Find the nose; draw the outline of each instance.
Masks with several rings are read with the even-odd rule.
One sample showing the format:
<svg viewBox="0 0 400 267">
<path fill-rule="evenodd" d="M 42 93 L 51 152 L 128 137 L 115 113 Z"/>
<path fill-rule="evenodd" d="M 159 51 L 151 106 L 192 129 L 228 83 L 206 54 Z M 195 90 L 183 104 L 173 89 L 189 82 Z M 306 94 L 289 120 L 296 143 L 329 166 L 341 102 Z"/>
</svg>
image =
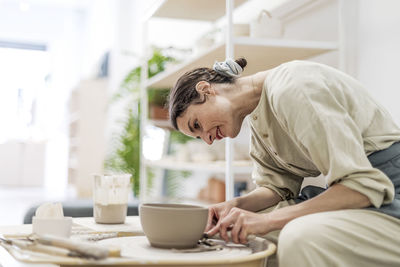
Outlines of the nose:
<svg viewBox="0 0 400 267">
<path fill-rule="evenodd" d="M 201 137 L 205 143 L 206 142 L 209 146 L 210 145 L 213 143 L 213 139 L 211 133 L 209 132 L 204 132 Z"/>
</svg>

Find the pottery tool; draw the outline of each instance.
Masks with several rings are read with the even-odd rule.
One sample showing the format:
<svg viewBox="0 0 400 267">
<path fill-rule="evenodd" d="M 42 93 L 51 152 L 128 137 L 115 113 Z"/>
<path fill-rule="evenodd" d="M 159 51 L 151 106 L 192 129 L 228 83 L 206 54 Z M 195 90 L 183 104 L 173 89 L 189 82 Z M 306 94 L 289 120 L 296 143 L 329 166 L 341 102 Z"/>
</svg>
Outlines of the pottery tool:
<svg viewBox="0 0 400 267">
<path fill-rule="evenodd" d="M 245 245 L 253 250 L 251 251 L 257 251 L 261 250 L 265 247 L 268 247 L 268 244 L 271 242 L 266 239 L 261 237 L 257 237 L 256 235 L 251 234 L 247 236 L 248 243 Z M 219 233 L 216 234 L 210 237 L 205 233 L 204 233 L 203 237 L 202 242 L 207 242 L 210 238 L 213 239 L 221 239 Z M 229 239 L 231 239 L 231 233 L 229 230 L 227 233 Z"/>
<path fill-rule="evenodd" d="M 219 234 L 219 233 L 216 234 L 210 237 L 207 233 L 204 233 L 203 236 L 202 240 L 208 240 L 209 238 L 218 239 L 222 239 Z M 251 234 L 247 236 L 247 240 L 250 241 L 255 240 L 257 237 L 255 235 Z M 227 233 L 229 239 L 231 239 L 231 233 L 229 230 Z"/>
<path fill-rule="evenodd" d="M 8 239 L 4 237 L 4 236 L 0 234 L 0 242 L 5 245 L 14 248 L 18 250 L 28 250 L 30 251 L 43 253 L 56 256 L 61 256 L 74 257 L 78 256 L 78 254 L 69 250 L 62 248 L 47 246 L 39 244 L 36 243 L 29 240 L 17 239 Z"/>
<path fill-rule="evenodd" d="M 198 241 L 198 245 L 197 246 L 193 248 L 183 249 L 171 249 L 172 252 L 181 253 L 195 253 L 199 252 L 212 251 L 221 250 L 223 249 L 223 245 L 219 243 L 218 243 L 213 240 L 203 237 L 202 239 Z"/>
<path fill-rule="evenodd" d="M 48 235 L 31 235 L 29 239 L 43 245 L 48 246 L 67 249 L 83 257 L 91 258 L 96 259 L 104 259 L 110 256 L 119 256 L 119 250 L 111 250 L 102 246 L 96 244 L 92 244 L 84 242 L 81 242 L 65 238 Z"/>
<path fill-rule="evenodd" d="M 221 239 L 219 234 L 213 235 L 215 236 L 209 237 L 205 232 L 202 239 L 198 241 L 198 245 L 197 246 L 193 248 L 183 249 L 172 249 L 173 252 L 188 253 L 192 253 L 203 252 L 208 251 L 221 250 L 226 246 L 225 241 L 221 243 L 222 239 Z M 254 241 L 257 237 L 254 235 L 249 235 L 247 238 L 249 242 L 246 246 L 251 247 L 250 242 L 250 241 Z M 228 234 L 229 239 L 231 239 L 231 232 L 226 233 Z"/>
</svg>

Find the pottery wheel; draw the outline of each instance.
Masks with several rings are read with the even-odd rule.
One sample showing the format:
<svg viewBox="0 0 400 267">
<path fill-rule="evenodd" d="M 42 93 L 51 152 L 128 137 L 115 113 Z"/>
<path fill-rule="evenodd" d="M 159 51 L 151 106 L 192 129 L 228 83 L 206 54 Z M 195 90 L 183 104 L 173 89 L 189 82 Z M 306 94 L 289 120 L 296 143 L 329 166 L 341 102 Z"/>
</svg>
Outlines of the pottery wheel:
<svg viewBox="0 0 400 267">
<path fill-rule="evenodd" d="M 165 249 L 152 247 L 145 236 L 136 236 L 132 237 L 128 237 L 112 238 L 99 241 L 98 244 L 109 246 L 118 246 L 121 250 L 121 256 L 141 260 L 149 260 L 153 261 L 162 260 L 173 260 L 180 261 L 184 260 L 209 259 L 211 260 L 216 258 L 221 259 L 225 258 L 227 259 L 238 258 L 252 254 L 252 250 L 248 247 L 244 245 L 229 243 L 219 240 L 213 240 L 222 243 L 224 247 L 220 250 L 196 252 L 180 252 L 179 250 L 171 249 Z"/>
</svg>

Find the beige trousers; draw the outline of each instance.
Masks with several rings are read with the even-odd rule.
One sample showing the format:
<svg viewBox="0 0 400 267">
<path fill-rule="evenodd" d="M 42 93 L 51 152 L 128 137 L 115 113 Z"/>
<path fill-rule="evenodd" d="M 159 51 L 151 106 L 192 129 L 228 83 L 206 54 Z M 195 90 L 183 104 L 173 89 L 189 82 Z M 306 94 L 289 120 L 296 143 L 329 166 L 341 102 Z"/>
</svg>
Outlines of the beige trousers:
<svg viewBox="0 0 400 267">
<path fill-rule="evenodd" d="M 282 230 L 269 233 L 265 237 L 278 245 L 277 255 L 268 259 L 268 266 L 291 267 L 336 266 L 367 267 L 400 266 L 400 220 L 394 217 L 374 211 L 362 209 L 353 209 L 318 213 L 300 217 L 289 222 Z M 262 212 L 267 212 L 275 209 L 294 204 L 293 201 L 282 201 L 278 205 Z"/>
</svg>

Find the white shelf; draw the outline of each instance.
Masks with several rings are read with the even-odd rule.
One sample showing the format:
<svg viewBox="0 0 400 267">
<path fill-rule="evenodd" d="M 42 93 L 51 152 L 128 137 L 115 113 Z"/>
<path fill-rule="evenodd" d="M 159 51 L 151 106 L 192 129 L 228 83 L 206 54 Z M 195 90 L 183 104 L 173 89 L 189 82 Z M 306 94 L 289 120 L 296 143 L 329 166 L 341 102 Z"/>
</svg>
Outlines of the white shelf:
<svg viewBox="0 0 400 267">
<path fill-rule="evenodd" d="M 304 59 L 327 52 L 336 50 L 339 45 L 335 42 L 293 40 L 256 38 L 245 37 L 235 37 L 234 43 L 235 58 L 241 57 L 245 57 L 248 62 L 248 64 L 243 75 L 253 74 L 259 71 L 266 70 L 274 67 L 285 62 L 297 59 Z M 179 77 L 187 71 L 194 68 L 207 66 L 211 68 L 215 61 L 223 61 L 225 58 L 225 43 L 221 43 L 216 45 L 204 52 L 187 61 L 173 67 L 149 79 L 147 84 L 147 88 L 171 88 Z"/>
<path fill-rule="evenodd" d="M 77 137 L 70 137 L 69 142 L 69 146 L 72 148 L 77 148 L 79 145 L 79 138 Z"/>
<path fill-rule="evenodd" d="M 224 16 L 226 11 L 225 6 L 225 0 L 163 0 L 156 5 L 151 8 L 145 16 L 145 18 L 155 17 L 164 18 L 180 19 L 195 20 L 210 21 L 214 21 Z M 248 1 L 246 0 L 235 0 L 235 7 L 239 6 Z"/>
<path fill-rule="evenodd" d="M 71 124 L 75 123 L 79 120 L 79 116 L 78 112 L 72 112 L 70 113 L 69 122 Z"/>
<path fill-rule="evenodd" d="M 171 129 L 173 129 L 173 127 L 170 121 L 168 120 L 153 120 L 149 119 L 151 120 L 147 120 L 148 123 L 157 127 Z"/>
<path fill-rule="evenodd" d="M 214 173 L 225 173 L 225 161 L 205 162 L 182 162 L 170 159 L 163 159 L 161 160 L 155 160 L 157 161 L 149 160 L 145 161 L 146 166 L 151 167 L 156 167 L 165 169 L 187 171 L 192 171 Z M 233 161 L 233 167 L 234 173 L 247 174 L 251 173 L 252 169 L 252 161 Z"/>
</svg>

